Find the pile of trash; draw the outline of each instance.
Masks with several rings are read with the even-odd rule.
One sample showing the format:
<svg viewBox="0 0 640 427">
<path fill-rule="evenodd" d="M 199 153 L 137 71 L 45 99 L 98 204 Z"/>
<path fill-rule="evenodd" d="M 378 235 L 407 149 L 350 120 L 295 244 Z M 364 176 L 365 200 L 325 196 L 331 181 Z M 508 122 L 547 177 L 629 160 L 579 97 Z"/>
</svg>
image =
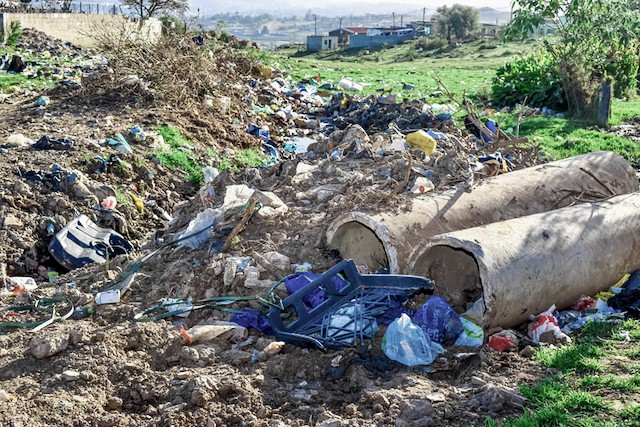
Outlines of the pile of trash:
<svg viewBox="0 0 640 427">
<path fill-rule="evenodd" d="M 11 127 L 0 124 L 0 183 L 0 277 L 3 287 L 0 312 L 0 361 L 16 368 L 4 370 L 0 414 L 12 420 L 31 413 L 30 401 L 66 407 L 67 413 L 50 415 L 49 422 L 69 423 L 64 414 L 104 425 L 142 424 L 247 425 L 340 425 L 365 420 L 381 425 L 470 425 L 485 415 L 505 417 L 521 414 L 525 398 L 511 387 L 540 373 L 541 368 L 517 355 L 530 356 L 536 346 L 569 342 L 572 333 L 590 319 L 614 321 L 634 308 L 635 274 L 626 285 L 578 302 L 570 311 L 546 310 L 514 329 L 485 327 L 474 309 L 453 304 L 434 277 L 391 274 L 387 259 L 369 265 L 352 261 L 325 243 L 328 226 L 338 217 L 355 211 L 399 215 L 432 196 L 472 192 L 489 178 L 542 162 L 535 148 L 524 140 L 511 138 L 490 121 L 482 122 L 470 112 L 461 124 L 451 106 L 396 99 L 390 93 L 357 99 L 353 82 L 299 82 L 263 64 L 211 51 L 216 90 L 193 95 L 188 115 L 162 102 L 162 88 L 142 73 L 84 88 L 93 93 L 81 99 L 68 94 L 35 96 L 9 112 Z M 220 167 L 240 147 L 261 146 L 265 154 L 264 165 L 237 170 Z M 205 181 L 198 187 L 187 181 L 186 170 L 170 169 L 159 157 L 171 150 L 199 167 Z M 170 147 L 156 131 L 166 121 L 183 130 L 194 143 Z M 118 85 L 117 102 L 103 104 L 97 93 L 110 94 L 110 85 Z M 150 105 L 140 101 L 139 94 L 149 95 Z M 607 191 L 607 181 L 596 176 L 596 181 Z M 207 40 L 180 40 L 198 46 Z M 495 375 L 495 365 L 511 375 Z M 40 387 L 28 387 L 37 375 Z"/>
<path fill-rule="evenodd" d="M 55 38 L 33 28 L 25 28 L 16 44 L 16 48 L 20 50 L 29 51 L 35 54 L 41 55 L 46 59 L 52 55 L 59 56 L 73 56 L 80 55 L 86 52 L 83 48 Z"/>
<path fill-rule="evenodd" d="M 84 80 L 95 74 L 105 66 L 106 62 L 105 58 L 87 49 L 80 48 L 50 37 L 45 34 L 33 29 L 27 28 L 17 42 L 15 51 L 0 57 L 0 71 L 11 73 L 20 74 L 29 78 L 50 81 L 52 87 L 48 89 L 48 93 L 54 93 L 62 89 L 76 89 L 82 86 Z M 31 91 L 25 89 L 31 85 L 27 84 L 16 84 L 4 88 L 2 92 L 3 100 L 15 95 L 31 96 Z M 37 107 L 45 107 L 48 102 L 43 99 Z M 44 115 L 46 111 L 42 108 L 38 112 Z"/>
</svg>

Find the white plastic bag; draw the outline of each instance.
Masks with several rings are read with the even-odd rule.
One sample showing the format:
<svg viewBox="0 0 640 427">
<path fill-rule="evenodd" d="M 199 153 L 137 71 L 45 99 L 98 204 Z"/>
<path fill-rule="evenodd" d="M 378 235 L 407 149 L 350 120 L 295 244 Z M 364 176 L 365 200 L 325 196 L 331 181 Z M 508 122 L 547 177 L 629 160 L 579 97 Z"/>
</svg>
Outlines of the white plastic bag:
<svg viewBox="0 0 640 427">
<path fill-rule="evenodd" d="M 391 359 L 408 366 L 421 365 L 429 365 L 434 361 L 437 355 L 443 353 L 444 349 L 439 344 L 432 342 L 423 330 L 418 326 L 413 323 L 408 315 L 402 313 L 401 317 L 392 322 L 387 329 L 382 342 L 382 351 Z"/>
<path fill-rule="evenodd" d="M 174 240 L 175 241 L 187 236 L 191 235 L 193 236 L 180 242 L 180 246 L 186 246 L 192 249 L 195 249 L 207 242 L 212 231 L 214 225 L 220 221 L 222 216 L 219 210 L 208 208 L 198 214 L 189 224 L 185 230 L 175 235 Z"/>
<path fill-rule="evenodd" d="M 477 348 L 481 347 L 484 341 L 484 334 L 483 329 L 479 326 L 461 316 L 462 325 L 464 329 L 463 330 L 458 337 L 455 343 L 456 346 L 463 346 Z"/>
</svg>

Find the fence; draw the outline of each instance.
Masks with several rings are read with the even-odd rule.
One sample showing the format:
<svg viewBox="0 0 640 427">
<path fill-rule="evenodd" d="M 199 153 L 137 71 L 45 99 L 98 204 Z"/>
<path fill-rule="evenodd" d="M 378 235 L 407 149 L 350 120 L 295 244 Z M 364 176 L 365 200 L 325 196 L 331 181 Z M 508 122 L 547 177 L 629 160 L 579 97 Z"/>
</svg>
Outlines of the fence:
<svg viewBox="0 0 640 427">
<path fill-rule="evenodd" d="M 51 7 L 48 1 L 33 1 L 28 4 L 21 4 L 20 2 L 4 1 L 0 1 L 0 13 L 75 13 L 131 16 L 132 12 L 130 8 L 121 4 L 112 3 L 86 2 L 81 1 L 77 2 L 72 2 L 68 4 L 68 9 L 64 9 L 60 7 Z"/>
</svg>

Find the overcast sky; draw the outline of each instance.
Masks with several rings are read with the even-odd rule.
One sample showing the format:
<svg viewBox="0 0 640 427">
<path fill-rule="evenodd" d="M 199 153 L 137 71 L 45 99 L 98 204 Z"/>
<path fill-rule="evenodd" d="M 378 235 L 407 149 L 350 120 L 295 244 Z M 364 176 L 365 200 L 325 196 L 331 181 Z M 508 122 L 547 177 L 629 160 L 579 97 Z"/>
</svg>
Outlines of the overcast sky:
<svg viewBox="0 0 640 427">
<path fill-rule="evenodd" d="M 513 0 L 456 0 L 452 1 L 438 0 L 387 0 L 383 1 L 367 0 L 352 0 L 352 3 L 367 3 L 372 4 L 377 3 L 386 5 L 395 3 L 404 4 L 414 4 L 417 6 L 423 6 L 432 9 L 447 4 L 447 5 L 460 4 L 478 7 L 491 7 L 497 9 L 510 10 Z M 322 3 L 345 3 L 341 0 L 329 0 Z"/>
</svg>

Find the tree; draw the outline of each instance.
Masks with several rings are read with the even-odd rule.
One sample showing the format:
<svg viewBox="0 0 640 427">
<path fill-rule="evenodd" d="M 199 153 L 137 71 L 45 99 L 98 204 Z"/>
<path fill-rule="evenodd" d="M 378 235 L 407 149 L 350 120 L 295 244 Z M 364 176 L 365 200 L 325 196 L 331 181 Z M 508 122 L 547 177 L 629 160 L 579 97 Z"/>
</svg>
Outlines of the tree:
<svg viewBox="0 0 640 427">
<path fill-rule="evenodd" d="M 438 14 L 436 19 L 437 25 L 437 34 L 446 39 L 450 44 L 454 35 L 459 40 L 463 39 L 479 27 L 479 14 L 478 10 L 470 6 L 456 4 L 451 7 L 445 5 L 437 9 Z"/>
<path fill-rule="evenodd" d="M 122 0 L 123 4 L 133 9 L 138 18 L 140 19 L 141 23 L 150 18 L 162 14 L 184 12 L 189 9 L 189 0 Z"/>
<path fill-rule="evenodd" d="M 638 69 L 640 62 L 640 12 L 637 6 L 639 1 L 617 0 L 515 0 L 513 7 L 513 19 L 507 28 L 506 39 L 529 37 L 535 29 L 543 25 L 553 25 L 557 27 L 554 38 L 545 40 L 544 47 L 555 58 L 561 79 L 561 83 L 569 108 L 579 115 L 584 114 L 597 95 L 600 82 L 605 79 L 614 79 L 615 96 L 623 96 L 633 93 L 637 86 Z"/>
</svg>

